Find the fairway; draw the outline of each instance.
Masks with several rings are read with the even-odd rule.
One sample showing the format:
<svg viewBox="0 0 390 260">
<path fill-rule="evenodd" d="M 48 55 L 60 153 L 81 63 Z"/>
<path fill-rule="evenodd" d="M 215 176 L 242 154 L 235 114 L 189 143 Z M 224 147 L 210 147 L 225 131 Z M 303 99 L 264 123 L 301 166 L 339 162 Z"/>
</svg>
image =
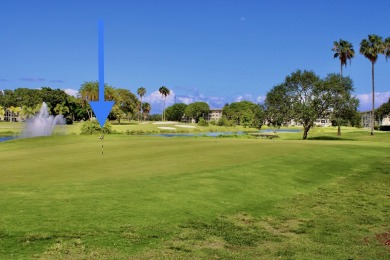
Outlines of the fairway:
<svg viewBox="0 0 390 260">
<path fill-rule="evenodd" d="M 141 136 L 109 135 L 102 141 L 96 136 L 79 136 L 73 135 L 11 140 L 0 144 L 1 169 L 0 174 L 0 258 L 84 259 L 161 258 L 279 258 L 352 258 L 360 259 L 389 257 L 389 246 L 385 246 L 387 233 L 390 242 L 390 190 L 390 135 L 385 133 L 369 140 L 268 140 L 244 138 L 172 138 Z M 361 134 L 350 135 L 352 139 Z M 379 233 L 384 239 L 377 239 Z"/>
</svg>

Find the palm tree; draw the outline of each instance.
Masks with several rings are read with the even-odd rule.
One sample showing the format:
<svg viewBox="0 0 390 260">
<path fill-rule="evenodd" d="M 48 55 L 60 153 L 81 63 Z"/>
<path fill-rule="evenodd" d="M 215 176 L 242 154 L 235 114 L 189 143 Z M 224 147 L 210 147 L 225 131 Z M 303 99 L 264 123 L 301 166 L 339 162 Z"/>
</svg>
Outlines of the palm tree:
<svg viewBox="0 0 390 260">
<path fill-rule="evenodd" d="M 372 103 L 371 124 L 371 135 L 374 135 L 374 119 L 375 121 L 374 112 L 374 65 L 377 61 L 378 55 L 384 52 L 384 46 L 383 42 L 382 37 L 372 34 L 373 35 L 368 35 L 368 39 L 363 39 L 360 44 L 360 53 L 363 54 L 366 58 L 370 60 L 372 64 Z"/>
<path fill-rule="evenodd" d="M 148 103 L 146 102 L 142 104 L 142 108 L 144 119 L 145 121 L 146 119 L 149 114 L 151 109 L 151 105 Z"/>
<path fill-rule="evenodd" d="M 141 122 L 142 120 L 142 112 L 143 114 L 142 110 L 143 112 L 142 107 L 142 100 L 143 96 L 146 94 L 146 89 L 143 87 L 139 87 L 141 88 L 138 88 L 137 92 L 140 97 L 141 104 L 140 105 L 139 111 L 141 116 Z"/>
<path fill-rule="evenodd" d="M 334 43 L 334 47 L 331 50 L 335 52 L 334 57 L 335 58 L 339 58 L 341 67 L 340 68 L 340 75 L 342 78 L 343 70 L 343 66 L 347 66 L 348 59 L 351 64 L 351 59 L 354 57 L 355 53 L 353 47 L 353 46 L 350 42 L 340 39 L 339 42 L 335 41 Z"/>
<path fill-rule="evenodd" d="M 387 62 L 387 60 L 390 56 L 390 37 L 389 37 L 385 39 L 384 42 L 383 54 L 385 55 L 386 60 Z"/>
<path fill-rule="evenodd" d="M 54 109 L 54 110 L 57 114 L 62 115 L 66 113 L 69 113 L 69 109 L 65 104 L 65 102 L 64 102 L 60 104 L 58 103 Z"/>
<path fill-rule="evenodd" d="M 28 119 L 30 116 L 34 116 L 35 114 L 35 109 L 31 107 L 26 106 L 22 106 L 22 116 L 24 119 Z"/>
<path fill-rule="evenodd" d="M 162 96 L 164 96 L 164 104 L 163 106 L 162 121 L 166 120 L 165 119 L 165 110 L 166 98 L 169 94 L 170 96 L 170 90 L 164 86 L 163 86 L 159 88 L 159 91 Z"/>
</svg>

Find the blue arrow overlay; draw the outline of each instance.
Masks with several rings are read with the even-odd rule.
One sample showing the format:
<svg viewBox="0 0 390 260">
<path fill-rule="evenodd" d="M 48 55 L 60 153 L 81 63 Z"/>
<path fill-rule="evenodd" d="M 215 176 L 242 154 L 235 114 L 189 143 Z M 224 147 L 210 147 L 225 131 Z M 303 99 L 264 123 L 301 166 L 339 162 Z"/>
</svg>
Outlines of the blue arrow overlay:
<svg viewBox="0 0 390 260">
<path fill-rule="evenodd" d="M 103 127 L 108 116 L 114 104 L 114 101 L 105 101 L 104 98 L 104 50 L 103 21 L 99 19 L 98 28 L 98 60 L 99 82 L 99 101 L 88 101 L 101 127 Z"/>
</svg>

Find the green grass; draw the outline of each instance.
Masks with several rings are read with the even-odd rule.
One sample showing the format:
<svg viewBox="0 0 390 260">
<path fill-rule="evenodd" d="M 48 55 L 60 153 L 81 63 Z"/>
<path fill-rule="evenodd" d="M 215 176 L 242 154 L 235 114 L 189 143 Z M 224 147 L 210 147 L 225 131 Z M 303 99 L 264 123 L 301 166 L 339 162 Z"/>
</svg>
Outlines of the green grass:
<svg viewBox="0 0 390 260">
<path fill-rule="evenodd" d="M 390 236 L 389 214 L 390 210 L 390 133 L 379 133 L 372 137 L 364 130 L 346 129 L 341 138 L 335 137 L 334 129 L 315 128 L 310 134 L 311 140 L 297 140 L 300 134 L 282 134 L 279 140 L 235 138 L 170 138 L 143 136 L 109 135 L 101 142 L 97 136 L 81 136 L 73 135 L 11 140 L 0 144 L 1 169 L 0 174 L 0 259 L 18 258 L 65 259 L 129 259 L 171 258 L 274 259 L 385 259 L 389 257 L 390 247 L 385 245 Z M 104 143 L 104 156 L 100 154 Z"/>
</svg>

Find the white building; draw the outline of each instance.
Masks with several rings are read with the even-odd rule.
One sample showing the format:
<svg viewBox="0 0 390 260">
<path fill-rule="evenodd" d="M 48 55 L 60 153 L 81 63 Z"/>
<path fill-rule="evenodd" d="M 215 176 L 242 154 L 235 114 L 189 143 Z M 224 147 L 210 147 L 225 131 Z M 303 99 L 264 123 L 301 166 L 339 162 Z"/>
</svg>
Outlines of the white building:
<svg viewBox="0 0 390 260">
<path fill-rule="evenodd" d="M 222 119 L 222 110 L 224 109 L 220 108 L 211 108 L 209 112 L 208 116 L 206 120 L 211 121 L 218 121 L 221 117 Z"/>
</svg>

